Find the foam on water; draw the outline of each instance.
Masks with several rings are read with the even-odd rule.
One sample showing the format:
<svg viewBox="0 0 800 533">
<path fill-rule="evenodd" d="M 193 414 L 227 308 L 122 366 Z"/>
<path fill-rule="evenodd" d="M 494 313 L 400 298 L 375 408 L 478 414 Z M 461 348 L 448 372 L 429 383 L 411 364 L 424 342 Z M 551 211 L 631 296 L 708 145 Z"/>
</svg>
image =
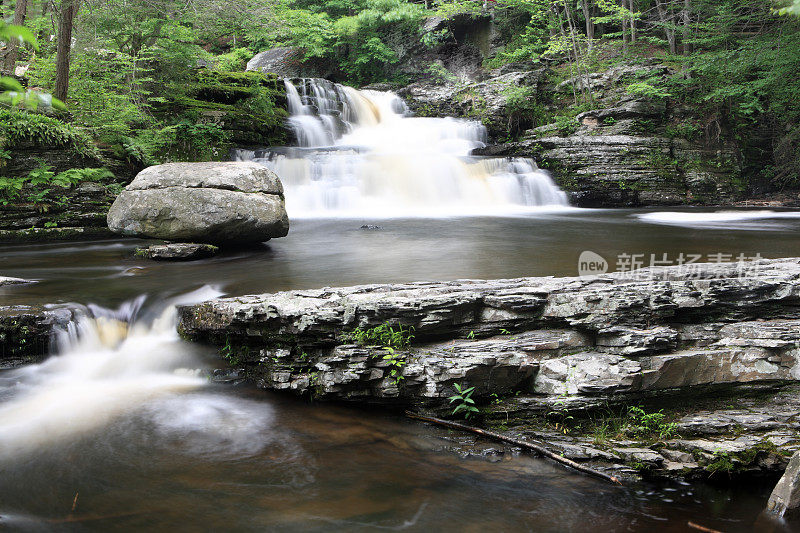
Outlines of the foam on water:
<svg viewBox="0 0 800 533">
<path fill-rule="evenodd" d="M 710 228 L 761 229 L 768 229 L 762 224 L 750 224 L 756 221 L 763 221 L 793 219 L 800 219 L 800 211 L 747 210 L 739 211 L 693 212 L 674 212 L 666 211 L 636 214 L 636 218 L 646 222 L 661 224 Z"/>
<path fill-rule="evenodd" d="M 206 287 L 168 302 L 165 309 L 151 320 L 137 318 L 145 298 L 134 299 L 114 311 L 91 305 L 56 339 L 57 353 L 40 364 L 31 365 L 4 374 L 0 383 L 0 395 L 5 400 L 0 405 L 0 456 L 11 455 L 60 442 L 105 426 L 119 416 L 136 412 L 153 401 L 171 394 L 196 390 L 208 385 L 200 370 L 201 363 L 192 347 L 180 340 L 176 332 L 176 305 L 202 301 L 222 294 L 213 288 Z"/>
</svg>

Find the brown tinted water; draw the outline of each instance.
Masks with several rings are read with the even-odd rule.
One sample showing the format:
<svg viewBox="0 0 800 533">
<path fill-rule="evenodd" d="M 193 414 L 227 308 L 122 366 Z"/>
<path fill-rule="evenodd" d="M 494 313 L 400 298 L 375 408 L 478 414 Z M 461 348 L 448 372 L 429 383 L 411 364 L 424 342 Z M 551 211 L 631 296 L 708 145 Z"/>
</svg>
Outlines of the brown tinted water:
<svg viewBox="0 0 800 533">
<path fill-rule="evenodd" d="M 75 394 L 50 399 L 41 422 L 10 417 L 3 409 L 35 394 L 38 403 L 48 393 L 71 385 L 63 368 L 72 359 L 89 368 L 102 358 L 80 362 L 84 345 L 79 343 L 46 364 L 0 373 L 0 419 L 17 421 L 0 425 L 0 526 L 13 530 L 332 531 L 687 531 L 689 521 L 722 531 L 762 531 L 764 524 L 755 525 L 770 487 L 754 484 L 729 488 L 666 482 L 614 487 L 529 456 L 491 452 L 469 458 L 449 450 L 464 437 L 381 412 L 314 403 L 246 388 L 207 384 L 170 388 L 120 404 L 115 390 L 86 397 L 92 382 L 79 383 Z M 91 302 L 112 308 L 145 293 L 152 309 L 167 298 L 211 284 L 230 294 L 371 282 L 540 275 L 576 275 L 579 252 L 592 249 L 613 262 L 619 253 L 742 253 L 767 257 L 800 256 L 799 219 L 777 218 L 719 222 L 649 223 L 637 217 L 642 211 L 577 211 L 559 214 L 509 218 L 368 221 L 384 229 L 363 231 L 361 220 L 295 220 L 290 236 L 254 250 L 240 250 L 195 263 L 151 263 L 132 257 L 137 241 L 128 240 L 2 247 L 0 274 L 40 280 L 34 285 L 0 289 L 1 303 Z M 158 358 L 160 344 L 148 344 L 156 329 L 130 337 L 126 349 L 85 351 L 112 360 L 122 353 Z M 214 357 L 199 347 L 180 344 L 182 366 L 207 367 Z M 36 437 L 26 441 L 13 439 L 33 427 Z M 128 368 L 106 370 L 101 377 L 134 371 Z M 788 525 L 770 524 L 777 531 L 790 530 Z M 146 383 L 150 374 L 136 375 Z"/>
</svg>

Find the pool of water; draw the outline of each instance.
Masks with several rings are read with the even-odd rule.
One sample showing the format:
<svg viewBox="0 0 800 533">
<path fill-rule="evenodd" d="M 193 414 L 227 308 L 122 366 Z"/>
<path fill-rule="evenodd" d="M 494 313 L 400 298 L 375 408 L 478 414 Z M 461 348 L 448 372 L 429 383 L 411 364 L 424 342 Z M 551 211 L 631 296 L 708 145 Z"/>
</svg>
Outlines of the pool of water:
<svg viewBox="0 0 800 533">
<path fill-rule="evenodd" d="M 212 384 L 195 378 L 215 364 L 214 355 L 153 326 L 167 299 L 207 286 L 228 295 L 371 282 L 577 274 L 579 253 L 588 249 L 606 257 L 614 271 L 617 255 L 643 254 L 676 260 L 679 254 L 724 254 L 771 257 L 800 256 L 800 219 L 788 212 L 723 214 L 700 211 L 568 210 L 509 218 L 357 219 L 296 220 L 287 238 L 193 263 L 157 263 L 134 258 L 134 249 L 145 241 L 129 240 L 2 246 L 0 274 L 38 280 L 33 285 L 0 288 L 0 303 L 91 303 L 114 308 L 141 295 L 147 296 L 137 330 L 122 345 L 111 348 L 76 342 L 43 364 L 0 373 L 0 529 L 41 531 L 74 530 L 427 531 L 687 531 L 689 522 L 722 531 L 789 530 L 786 524 L 766 523 L 759 517 L 770 487 L 751 485 L 726 489 L 699 484 L 641 482 L 618 488 L 530 456 L 504 453 L 467 457 L 447 450 L 461 436 L 383 412 L 315 403 L 238 386 Z M 157 379 L 172 379 L 163 388 L 153 385 Z M 378 224 L 382 229 L 360 229 L 363 224 Z"/>
<path fill-rule="evenodd" d="M 583 250 L 592 250 L 608 260 L 610 270 L 616 270 L 619 256 L 641 255 L 638 261 L 648 264 L 652 253 L 657 261 L 676 262 L 682 253 L 700 255 L 705 260 L 717 254 L 771 257 L 800 256 L 800 214 L 790 211 L 740 211 L 736 212 L 572 209 L 513 217 L 366 220 L 358 219 L 294 219 L 288 237 L 244 250 L 229 251 L 210 259 L 188 263 L 158 263 L 134 257 L 134 249 L 145 242 L 132 239 L 33 245 L 1 245 L 0 274 L 38 280 L 37 285 L 0 289 L 4 303 L 92 302 L 111 306 L 144 293 L 156 298 L 176 294 L 210 284 L 231 295 L 368 283 L 555 275 L 570 276 L 578 275 L 578 258 Z M 382 229 L 360 229 L 371 224 Z"/>
</svg>

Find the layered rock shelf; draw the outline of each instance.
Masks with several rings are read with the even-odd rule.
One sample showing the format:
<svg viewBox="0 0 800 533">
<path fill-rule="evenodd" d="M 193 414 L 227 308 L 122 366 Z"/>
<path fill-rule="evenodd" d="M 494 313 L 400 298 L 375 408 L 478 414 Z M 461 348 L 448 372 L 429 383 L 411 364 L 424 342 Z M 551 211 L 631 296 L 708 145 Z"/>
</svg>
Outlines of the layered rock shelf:
<svg viewBox="0 0 800 533">
<path fill-rule="evenodd" d="M 586 461 L 620 474 L 694 477 L 779 474 L 800 443 L 796 436 L 800 361 L 800 259 L 778 259 L 753 262 L 666 267 L 580 278 L 525 278 L 487 281 L 468 280 L 328 288 L 219 299 L 179 309 L 179 330 L 185 338 L 217 345 L 238 376 L 252 379 L 261 388 L 290 392 L 314 398 L 427 410 L 443 416 L 451 413 L 450 395 L 472 386 L 483 423 L 519 438 L 546 442 L 551 449 L 577 461 Z M 387 324 L 414 333 L 410 346 L 403 347 L 354 345 L 354 333 Z M 643 435 L 626 412 L 633 405 L 657 414 L 658 424 Z M 459 454 L 484 453 L 455 442 L 451 448 Z M 573 421 L 572 429 L 565 431 L 565 418 Z"/>
<path fill-rule="evenodd" d="M 456 384 L 476 387 L 476 398 L 521 393 L 540 399 L 531 408 L 545 409 L 549 397 L 576 403 L 722 386 L 753 386 L 795 381 L 800 375 L 800 259 L 778 259 L 749 263 L 703 264 L 689 272 L 676 266 L 582 278 L 527 278 L 486 281 L 471 280 L 330 288 L 221 299 L 179 309 L 181 332 L 185 337 L 217 344 L 263 388 L 314 394 L 319 399 L 434 405 L 446 403 Z M 401 381 L 391 377 L 385 347 L 356 345 L 348 340 L 350 331 L 371 329 L 385 323 L 413 328 L 413 345 L 395 351 L 404 362 Z"/>
</svg>

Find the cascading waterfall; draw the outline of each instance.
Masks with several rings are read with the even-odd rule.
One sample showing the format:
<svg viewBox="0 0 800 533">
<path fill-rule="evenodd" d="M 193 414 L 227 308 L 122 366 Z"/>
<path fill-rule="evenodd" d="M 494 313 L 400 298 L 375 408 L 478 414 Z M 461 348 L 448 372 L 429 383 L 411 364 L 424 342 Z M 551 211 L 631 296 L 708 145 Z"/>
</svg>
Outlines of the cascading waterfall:
<svg viewBox="0 0 800 533">
<path fill-rule="evenodd" d="M 474 157 L 469 155 L 473 149 L 485 146 L 486 130 L 480 122 L 445 118 L 412 117 L 403 101 L 392 92 L 357 90 L 321 79 L 285 80 L 290 117 L 287 122 L 297 137 L 298 147 L 237 152 L 237 159 L 258 161 L 276 171 L 284 184 L 288 214 L 293 217 L 357 216 L 362 217 L 476 215 L 508 214 L 545 208 L 562 208 L 568 205 L 566 194 L 557 187 L 546 172 L 539 170 L 531 159 Z"/>
<path fill-rule="evenodd" d="M 239 433 L 246 437 L 255 417 L 237 415 L 235 402 L 200 393 L 208 384 L 195 348 L 180 340 L 176 332 L 176 304 L 199 302 L 220 295 L 214 288 L 207 287 L 171 301 L 149 320 L 137 318 L 143 298 L 128 303 L 115 311 L 90 305 L 66 331 L 58 333 L 56 354 L 39 364 L 26 366 L 0 375 L 0 460 L 43 447 L 69 441 L 107 426 L 118 418 L 148 411 L 153 424 L 182 431 L 191 426 L 208 433 L 216 431 L 228 440 Z M 173 411 L 187 415 L 164 418 L 165 404 Z"/>
</svg>

